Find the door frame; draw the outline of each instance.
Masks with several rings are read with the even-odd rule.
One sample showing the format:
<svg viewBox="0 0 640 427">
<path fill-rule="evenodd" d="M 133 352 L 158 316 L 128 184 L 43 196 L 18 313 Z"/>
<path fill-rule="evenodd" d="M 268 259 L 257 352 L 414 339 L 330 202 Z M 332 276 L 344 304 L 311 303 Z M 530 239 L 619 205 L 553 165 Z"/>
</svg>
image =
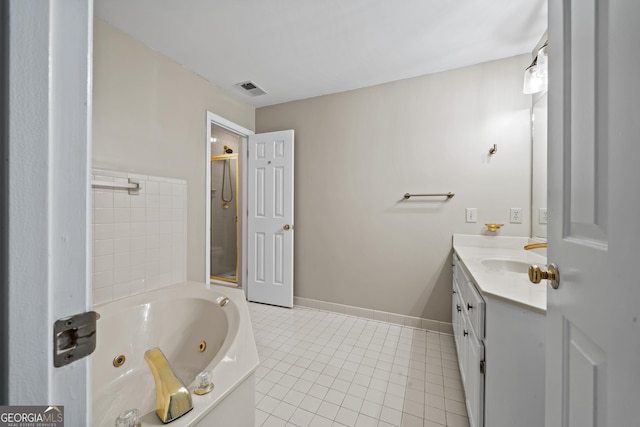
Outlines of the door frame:
<svg viewBox="0 0 640 427">
<path fill-rule="evenodd" d="M 8 24 L 9 40 L 0 49 L 9 48 L 9 53 L 3 52 L 2 71 L 7 70 L 8 111 L 1 107 L 2 121 L 9 129 L 2 129 L 2 138 L 7 140 L 8 160 L 0 167 L 3 195 L 9 202 L 1 207 L 3 226 L 7 224 L 0 251 L 3 267 L 0 295 L 7 309 L 1 315 L 10 321 L 1 325 L 0 336 L 11 339 L 0 343 L 2 368 L 7 372 L 0 397 L 0 403 L 14 405 L 64 405 L 68 425 L 89 425 L 91 418 L 90 358 L 86 357 L 62 367 L 53 367 L 53 324 L 57 320 L 90 310 L 92 303 L 91 272 L 91 198 L 90 194 L 92 81 L 93 1 L 50 1 L 12 1 L 1 17 Z"/>
<path fill-rule="evenodd" d="M 210 278 L 211 258 L 211 207 L 210 203 L 211 187 L 211 126 L 214 125 L 241 136 L 239 160 L 242 159 L 242 173 L 240 177 L 242 192 L 242 209 L 239 213 L 242 221 L 242 225 L 238 241 L 242 242 L 241 264 L 242 268 L 238 272 L 238 280 L 246 296 L 247 289 L 246 288 L 247 244 L 246 238 L 247 234 L 247 174 L 246 166 L 247 155 L 247 145 L 248 137 L 256 133 L 212 112 L 207 111 L 206 118 L 206 138 L 205 142 L 206 152 L 206 169 L 205 202 L 206 209 L 205 218 L 205 282 L 209 284 L 214 283 L 218 283 Z"/>
</svg>

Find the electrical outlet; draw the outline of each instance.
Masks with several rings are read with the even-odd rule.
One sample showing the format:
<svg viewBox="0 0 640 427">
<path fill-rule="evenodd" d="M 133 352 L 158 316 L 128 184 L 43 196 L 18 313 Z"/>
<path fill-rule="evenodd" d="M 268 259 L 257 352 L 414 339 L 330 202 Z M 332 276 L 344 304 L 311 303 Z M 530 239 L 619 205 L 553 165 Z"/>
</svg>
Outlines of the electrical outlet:
<svg viewBox="0 0 640 427">
<path fill-rule="evenodd" d="M 465 209 L 466 215 L 466 222 L 469 223 L 476 223 L 477 221 L 477 208 L 467 208 Z"/>
<path fill-rule="evenodd" d="M 540 208 L 539 211 L 539 224 L 547 224 L 548 216 L 547 212 L 547 208 Z"/>
<path fill-rule="evenodd" d="M 510 211 L 510 223 L 522 223 L 522 208 L 511 208 Z"/>
</svg>

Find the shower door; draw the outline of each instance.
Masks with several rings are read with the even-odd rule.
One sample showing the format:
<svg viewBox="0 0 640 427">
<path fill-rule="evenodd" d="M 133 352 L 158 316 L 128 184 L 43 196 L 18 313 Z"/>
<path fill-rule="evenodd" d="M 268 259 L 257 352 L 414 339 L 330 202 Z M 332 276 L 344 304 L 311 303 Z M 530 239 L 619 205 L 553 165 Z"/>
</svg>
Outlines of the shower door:
<svg viewBox="0 0 640 427">
<path fill-rule="evenodd" d="M 238 284 L 238 154 L 223 154 L 211 156 L 211 223 L 210 278 L 216 280 Z"/>
</svg>

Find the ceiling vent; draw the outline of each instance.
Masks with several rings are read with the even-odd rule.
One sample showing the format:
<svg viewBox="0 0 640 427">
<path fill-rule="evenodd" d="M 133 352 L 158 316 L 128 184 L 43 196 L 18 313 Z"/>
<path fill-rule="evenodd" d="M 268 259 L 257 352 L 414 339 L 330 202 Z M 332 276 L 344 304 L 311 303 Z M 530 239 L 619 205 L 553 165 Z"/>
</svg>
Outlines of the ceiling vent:
<svg viewBox="0 0 640 427">
<path fill-rule="evenodd" d="M 255 82 L 251 81 L 246 81 L 238 83 L 234 84 L 241 89 L 245 92 L 252 96 L 258 96 L 266 94 L 267 92 L 258 86 Z"/>
</svg>

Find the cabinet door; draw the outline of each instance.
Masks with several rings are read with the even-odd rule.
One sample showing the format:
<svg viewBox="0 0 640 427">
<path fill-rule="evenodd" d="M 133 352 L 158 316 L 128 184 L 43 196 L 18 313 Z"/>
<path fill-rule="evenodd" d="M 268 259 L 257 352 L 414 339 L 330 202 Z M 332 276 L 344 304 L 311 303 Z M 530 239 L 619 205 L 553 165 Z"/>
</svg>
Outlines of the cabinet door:
<svg viewBox="0 0 640 427">
<path fill-rule="evenodd" d="M 461 293 L 456 279 L 454 276 L 453 280 L 452 301 L 452 322 L 457 352 L 460 353 L 459 342 L 462 335 L 462 326 L 461 322 L 462 318 L 462 306 Z"/>
<path fill-rule="evenodd" d="M 460 315 L 460 335 L 458 340 L 459 342 L 458 358 L 462 383 L 465 391 L 468 385 L 468 350 L 471 332 L 471 326 L 463 310 Z"/>
<path fill-rule="evenodd" d="M 465 385 L 466 403 L 470 427 L 482 427 L 484 415 L 484 375 L 481 371 L 481 363 L 484 359 L 484 346 L 481 340 L 478 339 L 472 331 L 467 337 L 466 354 L 466 381 Z"/>
<path fill-rule="evenodd" d="M 466 355 L 467 339 L 471 326 L 463 309 L 463 305 L 462 294 L 454 278 L 454 286 L 456 292 L 453 297 L 452 311 L 453 309 L 452 319 L 454 326 L 454 339 L 458 356 L 458 361 L 461 374 L 461 378 L 464 385 L 465 378 L 465 361 Z"/>
</svg>

